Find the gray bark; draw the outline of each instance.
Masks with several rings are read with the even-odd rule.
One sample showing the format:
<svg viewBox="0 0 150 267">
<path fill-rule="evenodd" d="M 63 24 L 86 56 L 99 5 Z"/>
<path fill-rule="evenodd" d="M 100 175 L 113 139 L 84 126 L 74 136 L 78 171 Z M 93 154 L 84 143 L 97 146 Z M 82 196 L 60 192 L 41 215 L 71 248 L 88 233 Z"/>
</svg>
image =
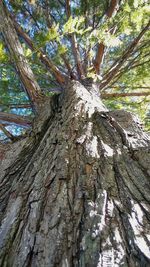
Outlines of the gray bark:
<svg viewBox="0 0 150 267">
<path fill-rule="evenodd" d="M 0 232 L 0 266 L 25 267 L 91 267 L 127 266 L 136 267 L 150 266 L 150 188 L 149 184 L 150 174 L 150 159 L 149 155 L 150 141 L 148 136 L 143 131 L 136 117 L 125 111 L 108 111 L 97 96 L 94 86 L 84 86 L 77 82 L 72 82 L 67 87 L 64 93 L 59 96 L 55 96 L 45 103 L 45 107 L 34 123 L 33 131 L 29 137 L 12 145 L 11 149 L 3 155 L 3 160 L 1 164 L 0 193 L 0 201 L 1 205 L 0 218 L 1 223 Z"/>
</svg>

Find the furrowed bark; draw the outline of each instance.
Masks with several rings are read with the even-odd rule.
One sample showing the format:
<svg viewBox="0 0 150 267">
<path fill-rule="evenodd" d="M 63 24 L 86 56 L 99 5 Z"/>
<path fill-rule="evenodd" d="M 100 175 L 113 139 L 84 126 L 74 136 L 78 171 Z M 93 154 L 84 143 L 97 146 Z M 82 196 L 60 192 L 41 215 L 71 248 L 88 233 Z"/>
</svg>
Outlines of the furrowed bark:
<svg viewBox="0 0 150 267">
<path fill-rule="evenodd" d="M 1 124 L 5 124 L 7 123 L 12 124 L 19 125 L 23 127 L 30 127 L 32 123 L 32 121 L 27 117 L 14 114 L 7 113 L 3 112 L 0 112 L 0 120 Z"/>
<path fill-rule="evenodd" d="M 0 30 L 4 38 L 6 44 L 9 50 L 11 59 L 14 64 L 26 92 L 32 104 L 32 107 L 37 111 L 41 101 L 43 100 L 43 96 L 42 95 L 41 90 L 36 80 L 28 62 L 24 55 L 23 49 L 17 35 L 12 22 L 10 18 L 4 5 L 3 1 L 1 1 L 0 4 Z"/>
<path fill-rule="evenodd" d="M 12 150 L 7 153 L 1 165 L 0 178 L 1 189 L 0 194 L 1 208 L 0 219 L 1 223 L 0 234 L 0 266 L 15 267 L 63 267 L 98 267 L 120 266 L 135 267 L 150 266 L 149 236 L 150 218 L 150 189 L 149 184 L 150 162 L 149 152 L 150 144 L 149 136 L 144 133 L 136 117 L 123 110 L 111 112 L 107 110 L 97 96 L 98 90 L 95 85 L 86 84 L 86 88 L 78 82 L 70 82 L 62 95 L 53 98 L 46 105 L 40 117 L 34 125 L 32 137 L 12 145 Z"/>
<path fill-rule="evenodd" d="M 98 46 L 96 56 L 93 62 L 94 67 L 97 75 L 98 74 L 100 73 L 100 67 L 103 60 L 105 49 L 105 47 L 103 43 L 99 43 Z M 118 5 L 118 0 L 111 0 L 110 3 L 108 10 L 106 12 L 106 16 L 109 18 L 111 18 L 113 14 L 117 9 Z"/>
</svg>

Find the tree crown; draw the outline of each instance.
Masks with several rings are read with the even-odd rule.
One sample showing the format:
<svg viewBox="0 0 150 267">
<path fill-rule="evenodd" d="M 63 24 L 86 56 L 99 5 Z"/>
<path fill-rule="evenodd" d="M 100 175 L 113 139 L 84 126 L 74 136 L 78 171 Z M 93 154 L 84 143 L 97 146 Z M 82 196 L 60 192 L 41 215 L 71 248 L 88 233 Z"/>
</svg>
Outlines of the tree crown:
<svg viewBox="0 0 150 267">
<path fill-rule="evenodd" d="M 4 112 L 13 113 L 20 116 L 26 115 L 28 120 L 28 116 L 32 116 L 32 112 L 44 98 L 43 94 L 47 96 L 61 91 L 69 79 L 80 80 L 87 78 L 92 78 L 98 85 L 102 97 L 111 108 L 125 108 L 138 111 L 142 118 L 148 117 L 149 77 L 149 66 L 150 62 L 149 45 L 149 30 L 150 23 L 149 19 L 150 9 L 148 1 L 144 0 L 120 1 L 122 0 L 101 1 L 79 0 L 81 1 L 61 0 L 54 1 L 46 0 L 42 1 L 38 0 L 23 1 L 19 0 L 15 1 L 2 1 L 0 5 L 1 12 L 0 19 L 1 23 L 0 56 L 0 65 L 1 79 L 0 83 L 1 97 L 1 110 L 0 121 L 1 129 L 8 138 L 9 123 L 24 126 L 22 121 L 15 122 L 13 116 L 10 120 L 6 119 Z M 29 73 L 21 74 L 22 65 L 31 70 L 29 77 L 23 77 Z M 10 30 L 14 36 L 16 44 L 12 45 L 7 32 Z M 13 134 L 20 133 L 20 127 L 14 126 Z M 31 83 L 25 79 L 32 79 Z M 26 126 L 32 125 L 28 122 Z M 146 122 L 148 128 L 148 119 Z M 34 79 L 34 86 L 32 86 Z"/>
</svg>

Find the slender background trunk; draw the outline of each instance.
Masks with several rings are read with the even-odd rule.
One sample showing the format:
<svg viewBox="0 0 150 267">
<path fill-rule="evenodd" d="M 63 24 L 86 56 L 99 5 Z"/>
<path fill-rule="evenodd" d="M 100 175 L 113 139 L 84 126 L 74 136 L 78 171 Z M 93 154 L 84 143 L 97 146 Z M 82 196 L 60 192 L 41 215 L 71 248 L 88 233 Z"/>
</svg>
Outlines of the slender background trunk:
<svg viewBox="0 0 150 267">
<path fill-rule="evenodd" d="M 45 108 L 35 122 L 31 136 L 19 142 L 14 143 L 10 151 L 6 153 L 1 165 L 0 192 L 1 209 L 0 214 L 1 225 L 0 230 L 0 266 L 23 267 L 94 267 L 99 266 L 103 267 L 114 266 L 150 266 L 150 253 L 149 248 L 150 222 L 150 195 L 149 176 L 150 172 L 149 137 L 142 130 L 137 118 L 124 110 L 109 112 L 98 98 L 96 85 L 87 84 L 83 86 L 78 82 L 71 82 L 62 95 L 52 98 L 45 104 Z"/>
</svg>

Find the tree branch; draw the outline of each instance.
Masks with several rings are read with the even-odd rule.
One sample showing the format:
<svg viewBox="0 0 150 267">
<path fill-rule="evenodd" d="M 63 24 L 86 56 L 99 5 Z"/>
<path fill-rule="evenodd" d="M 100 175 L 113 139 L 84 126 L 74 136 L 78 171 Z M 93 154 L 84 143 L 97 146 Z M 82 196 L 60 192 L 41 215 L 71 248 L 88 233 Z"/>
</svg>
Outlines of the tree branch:
<svg viewBox="0 0 150 267">
<path fill-rule="evenodd" d="M 0 100 L 0 104 L 3 106 L 10 108 L 10 109 L 17 108 L 17 109 L 19 108 L 23 109 L 21 108 L 30 108 L 31 110 L 32 106 L 31 108 L 31 104 L 19 104 L 9 103 L 7 104 L 1 101 Z"/>
<path fill-rule="evenodd" d="M 93 64 L 95 69 L 96 74 L 99 74 L 100 70 L 100 66 L 103 60 L 105 49 L 105 47 L 103 43 L 102 43 L 98 44 L 98 46 L 96 56 L 94 62 L 93 60 Z M 118 0 L 111 0 L 110 4 L 106 12 L 106 16 L 109 18 L 111 18 L 113 14 L 117 9 L 118 4 Z"/>
<path fill-rule="evenodd" d="M 134 60 L 133 59 L 132 64 L 130 63 L 126 66 L 125 67 L 120 69 L 118 73 L 115 75 L 114 75 L 113 79 L 115 79 L 112 84 L 112 85 L 118 81 L 123 74 L 129 71 L 134 68 L 136 68 L 140 66 L 145 65 L 145 64 L 150 62 L 150 60 L 145 61 L 138 64 L 134 64 Z M 107 88 L 106 86 L 104 90 Z"/>
<path fill-rule="evenodd" d="M 124 87 L 124 89 L 129 88 L 132 86 L 109 86 L 109 88 L 118 89 L 119 88 L 123 89 Z M 134 89 L 150 89 L 150 87 L 146 86 L 135 86 L 131 88 Z"/>
<path fill-rule="evenodd" d="M 140 40 L 146 32 L 148 29 L 150 25 L 150 20 L 148 23 L 143 29 L 140 33 L 133 41 L 129 46 L 123 53 L 123 54 L 113 65 L 107 73 L 107 74 L 103 76 L 103 80 L 101 82 L 100 88 L 101 90 L 105 88 L 108 84 L 114 77 L 118 72 L 124 63 L 133 51 L 135 47 L 136 47 Z"/>
<path fill-rule="evenodd" d="M 47 27 L 50 28 L 52 27 L 53 23 L 54 20 L 55 22 L 56 24 L 57 22 L 54 16 L 53 17 L 51 13 L 50 15 L 49 5 L 48 0 L 46 0 L 44 11 L 46 19 Z M 68 71 L 68 74 L 71 79 L 77 79 L 76 75 L 74 74 L 72 70 L 72 66 L 70 65 L 69 61 L 66 56 L 66 52 L 65 54 L 60 55 Z"/>
<path fill-rule="evenodd" d="M 39 85 L 38 84 L 27 60 L 24 54 L 24 53 L 23 49 L 16 32 L 12 21 L 8 13 L 3 1 L 1 2 L 0 3 L 0 30 L 4 38 L 5 43 L 9 50 L 11 60 L 13 62 L 17 72 L 20 78 L 24 88 L 32 104 L 33 109 L 38 112 L 38 109 L 40 104 L 43 100 L 43 95 Z"/>
<path fill-rule="evenodd" d="M 71 35 L 70 33 L 71 45 L 73 54 L 75 62 L 77 68 L 77 72 L 80 80 L 81 79 L 85 77 L 85 76 L 82 64 L 80 57 L 78 46 L 75 35 L 73 32 Z M 66 0 L 66 11 L 67 19 L 69 19 L 71 15 L 70 0 Z"/>
<path fill-rule="evenodd" d="M 43 49 L 38 49 L 38 54 L 39 58 L 44 65 L 53 73 L 57 81 L 61 84 L 63 84 L 65 81 L 65 77 L 63 75 L 54 64 L 47 56 L 42 50 Z M 18 33 L 24 40 L 30 48 L 33 51 L 37 51 L 37 50 L 33 42 L 27 33 L 24 32 L 20 26 L 16 21 L 13 15 L 11 13 L 10 16 L 12 18 L 15 28 Z"/>
<path fill-rule="evenodd" d="M 109 18 L 111 18 L 114 12 L 117 11 L 118 2 L 120 1 L 117 0 L 111 0 L 110 4 L 106 12 L 106 16 Z"/>
<path fill-rule="evenodd" d="M 103 99 L 116 98 L 124 97 L 133 96 L 149 96 L 150 94 L 150 92 L 135 92 L 131 93 L 102 93 L 101 96 Z"/>
<path fill-rule="evenodd" d="M 95 70 L 96 74 L 99 74 L 100 70 L 100 66 L 102 62 L 104 54 L 105 48 L 104 44 L 102 43 L 101 42 L 98 46 L 96 55 L 95 59 L 93 63 Z"/>
<path fill-rule="evenodd" d="M 15 139 L 15 137 L 4 127 L 1 123 L 0 125 L 0 130 L 3 131 L 4 134 L 12 141 L 16 140 Z"/>
<path fill-rule="evenodd" d="M 12 124 L 19 125 L 23 127 L 30 127 L 32 124 L 31 119 L 28 118 L 28 117 L 16 115 L 17 114 L 13 114 L 2 112 L 0 112 L 0 122 L 1 124 L 5 124 L 7 123 Z"/>
</svg>

